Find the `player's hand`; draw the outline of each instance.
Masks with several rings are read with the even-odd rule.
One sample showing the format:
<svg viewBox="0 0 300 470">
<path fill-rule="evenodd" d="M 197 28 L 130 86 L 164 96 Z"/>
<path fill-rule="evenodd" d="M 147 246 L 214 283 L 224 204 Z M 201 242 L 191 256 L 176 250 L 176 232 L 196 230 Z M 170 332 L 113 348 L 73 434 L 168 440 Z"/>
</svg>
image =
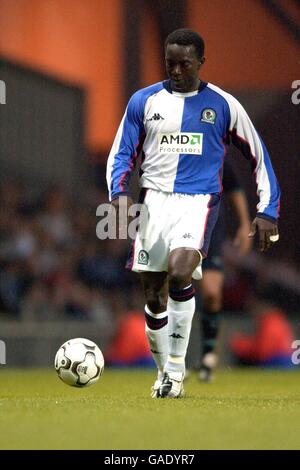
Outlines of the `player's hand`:
<svg viewBox="0 0 300 470">
<path fill-rule="evenodd" d="M 259 250 L 263 252 L 267 251 L 271 245 L 279 240 L 279 236 L 277 223 L 274 223 L 270 221 L 260 217 L 256 217 L 253 221 L 251 225 L 251 229 L 249 235 L 250 239 L 254 237 L 257 231 L 259 236 Z"/>
<path fill-rule="evenodd" d="M 120 196 L 117 198 L 111 201 L 111 205 L 118 211 L 119 211 L 121 205 L 127 205 L 128 210 L 129 208 L 133 203 L 133 201 L 131 197 L 126 195 L 122 196 Z"/>
<path fill-rule="evenodd" d="M 253 238 L 249 237 L 250 223 L 248 224 L 240 225 L 233 242 L 234 247 L 237 249 L 239 256 L 243 256 L 247 254 L 250 250 L 252 246 L 253 242 Z"/>
<path fill-rule="evenodd" d="M 116 232 L 117 238 L 122 239 L 128 239 L 128 227 L 131 219 L 128 214 L 129 209 L 133 202 L 132 197 L 125 195 L 124 196 L 120 196 L 111 202 L 112 209 L 112 217 L 115 217 L 116 228 Z"/>
</svg>

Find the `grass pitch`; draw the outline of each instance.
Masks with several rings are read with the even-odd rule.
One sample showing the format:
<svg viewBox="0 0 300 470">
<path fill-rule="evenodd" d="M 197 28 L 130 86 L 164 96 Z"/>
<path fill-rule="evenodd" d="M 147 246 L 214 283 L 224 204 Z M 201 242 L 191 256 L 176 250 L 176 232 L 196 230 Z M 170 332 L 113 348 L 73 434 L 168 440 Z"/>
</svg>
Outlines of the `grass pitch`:
<svg viewBox="0 0 300 470">
<path fill-rule="evenodd" d="M 154 371 L 126 370 L 105 370 L 97 385 L 84 389 L 76 389 L 63 384 L 58 378 L 54 370 L 10 370 L 6 367 L 0 370 L 0 449 L 101 449 L 112 450 L 135 449 L 157 450 L 214 449 L 300 449 L 300 372 L 278 372 L 251 370 L 218 371 L 217 378 L 214 384 L 201 384 L 194 375 L 185 385 L 186 397 L 181 399 L 150 399 L 149 392 L 154 376 Z"/>
</svg>

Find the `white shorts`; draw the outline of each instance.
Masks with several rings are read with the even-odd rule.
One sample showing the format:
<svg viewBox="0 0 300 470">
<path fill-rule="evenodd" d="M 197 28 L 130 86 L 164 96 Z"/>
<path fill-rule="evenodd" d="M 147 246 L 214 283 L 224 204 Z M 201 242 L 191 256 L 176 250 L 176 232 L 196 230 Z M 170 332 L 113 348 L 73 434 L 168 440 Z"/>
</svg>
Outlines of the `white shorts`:
<svg viewBox="0 0 300 470">
<path fill-rule="evenodd" d="M 199 253 L 199 264 L 193 275 L 193 279 L 201 279 L 202 275 L 201 263 L 203 255 L 206 256 L 211 233 L 217 219 L 220 196 L 216 195 L 167 193 L 150 189 L 147 189 L 143 203 L 146 207 L 147 216 L 143 224 L 144 218 L 141 218 L 138 232 L 129 256 L 126 267 L 137 272 L 147 272 L 151 271 L 158 272 L 168 271 L 169 254 L 175 249 L 179 248 L 196 249 Z"/>
</svg>

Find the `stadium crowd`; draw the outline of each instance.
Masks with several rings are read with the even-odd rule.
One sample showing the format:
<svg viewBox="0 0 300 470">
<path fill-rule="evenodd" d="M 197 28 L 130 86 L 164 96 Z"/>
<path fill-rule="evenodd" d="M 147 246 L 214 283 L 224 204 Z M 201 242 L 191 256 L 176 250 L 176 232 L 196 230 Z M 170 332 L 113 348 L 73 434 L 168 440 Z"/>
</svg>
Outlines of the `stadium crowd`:
<svg viewBox="0 0 300 470">
<path fill-rule="evenodd" d="M 95 234 L 96 208 L 102 202 L 107 202 L 106 194 L 95 187 L 86 193 L 84 199 L 71 203 L 66 191 L 58 187 L 50 187 L 43 191 L 35 193 L 20 182 L 6 180 L 0 187 L 0 312 L 2 317 L 41 320 L 64 319 L 94 320 L 130 306 L 130 298 L 134 298 L 133 289 L 132 274 L 124 271 L 123 267 L 127 256 L 128 246 L 127 241 L 106 240 L 99 242 Z M 118 290 L 118 296 L 114 295 L 114 290 Z M 124 300 L 126 291 L 126 306 Z"/>
</svg>

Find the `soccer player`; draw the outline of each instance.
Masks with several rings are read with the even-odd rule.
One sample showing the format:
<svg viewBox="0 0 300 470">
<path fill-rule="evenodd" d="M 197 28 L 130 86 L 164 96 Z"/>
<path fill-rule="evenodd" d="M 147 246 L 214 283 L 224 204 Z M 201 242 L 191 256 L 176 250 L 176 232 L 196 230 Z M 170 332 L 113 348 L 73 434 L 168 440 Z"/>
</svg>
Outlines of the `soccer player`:
<svg viewBox="0 0 300 470">
<path fill-rule="evenodd" d="M 207 257 L 203 260 L 202 267 L 203 274 L 202 279 L 199 284 L 201 296 L 201 317 L 202 347 L 199 380 L 204 381 L 211 382 L 213 377 L 213 371 L 216 367 L 218 358 L 216 349 L 221 318 L 222 302 L 222 294 L 224 281 L 223 250 L 224 240 L 226 239 L 225 220 L 225 212 L 222 202 L 220 206 L 219 216 L 213 231 Z M 250 250 L 252 243 L 249 233 L 251 224 L 246 197 L 230 160 L 226 159 L 224 164 L 224 168 L 222 184 L 224 192 L 235 212 L 237 217 L 238 226 L 234 240 L 237 256 L 243 256 Z"/>
<path fill-rule="evenodd" d="M 186 29 L 175 30 L 165 41 L 165 60 L 168 79 L 137 91 L 130 99 L 113 144 L 107 163 L 107 179 L 112 209 L 119 210 L 123 204 L 131 205 L 132 201 L 129 195 L 129 180 L 140 152 L 142 156 L 140 172 L 141 198 L 148 215 L 140 224 L 127 267 L 140 273 L 145 296 L 146 335 L 159 372 L 152 389 L 152 397 L 165 397 L 176 398 L 183 395 L 183 383 L 185 371 L 185 359 L 195 307 L 194 290 L 191 279 L 201 279 L 201 259 L 206 256 L 213 227 L 217 219 L 221 191 L 222 169 L 228 143 L 232 141 L 251 162 L 256 180 L 259 199 L 257 214 L 251 225 L 251 238 L 258 232 L 260 250 L 264 251 L 279 238 L 277 222 L 280 192 L 267 150 L 243 107 L 236 99 L 213 84 L 207 83 L 199 78 L 199 71 L 204 62 L 204 42 L 197 32 Z"/>
</svg>

